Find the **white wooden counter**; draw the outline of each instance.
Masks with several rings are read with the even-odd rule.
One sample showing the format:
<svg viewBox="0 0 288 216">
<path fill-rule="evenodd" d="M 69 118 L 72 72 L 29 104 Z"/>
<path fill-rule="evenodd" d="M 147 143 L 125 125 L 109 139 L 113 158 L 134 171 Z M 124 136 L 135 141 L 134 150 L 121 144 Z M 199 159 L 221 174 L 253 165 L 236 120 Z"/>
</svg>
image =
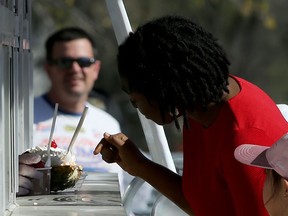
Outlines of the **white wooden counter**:
<svg viewBox="0 0 288 216">
<path fill-rule="evenodd" d="M 111 173 L 88 173 L 82 186 L 78 192 L 73 190 L 54 193 L 49 195 L 35 196 L 25 196 L 17 198 L 17 203 L 19 206 L 14 209 L 12 216 L 29 216 L 33 215 L 42 216 L 96 216 L 126 216 L 126 213 L 121 201 L 120 189 L 117 174 Z"/>
</svg>

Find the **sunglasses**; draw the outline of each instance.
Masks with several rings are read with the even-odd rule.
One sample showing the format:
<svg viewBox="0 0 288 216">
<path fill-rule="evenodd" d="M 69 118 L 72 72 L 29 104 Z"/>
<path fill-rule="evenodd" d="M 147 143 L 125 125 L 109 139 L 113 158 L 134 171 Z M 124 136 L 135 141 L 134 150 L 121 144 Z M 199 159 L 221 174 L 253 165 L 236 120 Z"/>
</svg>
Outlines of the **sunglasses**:
<svg viewBox="0 0 288 216">
<path fill-rule="evenodd" d="M 93 58 L 84 57 L 78 58 L 74 58 L 64 57 L 62 58 L 50 60 L 49 59 L 48 64 L 54 65 L 62 69 L 67 69 L 71 68 L 73 63 L 76 62 L 81 68 L 88 67 L 95 63 L 97 61 Z"/>
</svg>

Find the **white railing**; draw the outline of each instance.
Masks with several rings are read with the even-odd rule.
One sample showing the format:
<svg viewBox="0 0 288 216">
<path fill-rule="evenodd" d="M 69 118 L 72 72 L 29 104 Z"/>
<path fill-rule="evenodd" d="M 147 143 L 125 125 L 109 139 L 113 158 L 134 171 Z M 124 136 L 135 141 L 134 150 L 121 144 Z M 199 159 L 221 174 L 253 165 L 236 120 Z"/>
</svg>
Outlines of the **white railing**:
<svg viewBox="0 0 288 216">
<path fill-rule="evenodd" d="M 175 165 L 170 151 L 163 127 L 158 125 L 152 121 L 147 119 L 137 110 L 138 114 L 143 130 L 148 147 L 150 155 L 152 160 L 176 172 Z M 118 44 L 121 44 L 132 30 L 125 8 L 124 4 L 122 0 L 106 0 L 106 3 L 113 27 L 116 38 Z M 123 203 L 128 214 L 130 213 L 132 206 L 132 202 L 135 195 L 144 182 L 145 181 L 139 178 L 134 178 L 130 184 L 125 192 L 123 199 Z"/>
</svg>

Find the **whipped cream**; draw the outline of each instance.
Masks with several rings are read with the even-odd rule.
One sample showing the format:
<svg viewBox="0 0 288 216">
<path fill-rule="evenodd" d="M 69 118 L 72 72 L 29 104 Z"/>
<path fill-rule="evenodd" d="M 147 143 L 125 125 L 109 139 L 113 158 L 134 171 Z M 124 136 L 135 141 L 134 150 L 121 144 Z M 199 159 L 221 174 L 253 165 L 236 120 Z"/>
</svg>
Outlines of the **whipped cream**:
<svg viewBox="0 0 288 216">
<path fill-rule="evenodd" d="M 54 166 L 73 165 L 71 166 L 76 165 L 76 157 L 70 153 L 67 154 L 67 151 L 63 149 L 58 148 L 52 148 L 51 146 L 50 151 L 51 164 L 52 168 Z M 31 152 L 29 153 L 35 153 L 41 156 L 43 162 L 46 162 L 47 160 L 47 146 L 42 147 L 38 146 L 34 147 L 33 147 L 27 151 Z M 64 155 L 68 154 L 67 155 L 67 156 Z"/>
</svg>

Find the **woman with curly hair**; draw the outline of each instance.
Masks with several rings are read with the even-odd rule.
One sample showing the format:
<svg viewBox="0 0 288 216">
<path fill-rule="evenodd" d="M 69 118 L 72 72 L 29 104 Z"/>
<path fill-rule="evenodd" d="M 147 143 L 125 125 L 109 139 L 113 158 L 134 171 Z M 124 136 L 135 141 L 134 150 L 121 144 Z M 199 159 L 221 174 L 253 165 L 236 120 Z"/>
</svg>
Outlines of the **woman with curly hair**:
<svg viewBox="0 0 288 216">
<path fill-rule="evenodd" d="M 103 138 L 95 149 L 94 154 L 102 154 L 102 158 L 109 163 L 116 162 L 126 171 L 145 180 L 189 214 L 204 216 L 216 215 L 220 216 L 261 216 L 268 215 L 262 201 L 262 192 L 265 175 L 263 169 L 249 167 L 237 162 L 234 157 L 234 149 L 242 143 L 258 143 L 264 146 L 270 146 L 288 130 L 287 123 L 273 100 L 259 88 L 246 80 L 230 74 L 228 69 L 229 63 L 224 51 L 212 34 L 206 31 L 200 26 L 188 19 L 177 16 L 165 16 L 148 22 L 137 28 L 134 33 L 130 33 L 126 40 L 119 46 L 118 55 L 118 68 L 123 90 L 129 95 L 131 103 L 147 118 L 160 125 L 168 124 L 174 121 L 176 127 L 180 130 L 179 118 L 183 118 L 183 156 L 184 160 L 183 175 L 181 176 L 160 165 L 155 163 L 144 156 L 129 137 L 121 133 L 112 135 L 105 133 Z"/>
</svg>

